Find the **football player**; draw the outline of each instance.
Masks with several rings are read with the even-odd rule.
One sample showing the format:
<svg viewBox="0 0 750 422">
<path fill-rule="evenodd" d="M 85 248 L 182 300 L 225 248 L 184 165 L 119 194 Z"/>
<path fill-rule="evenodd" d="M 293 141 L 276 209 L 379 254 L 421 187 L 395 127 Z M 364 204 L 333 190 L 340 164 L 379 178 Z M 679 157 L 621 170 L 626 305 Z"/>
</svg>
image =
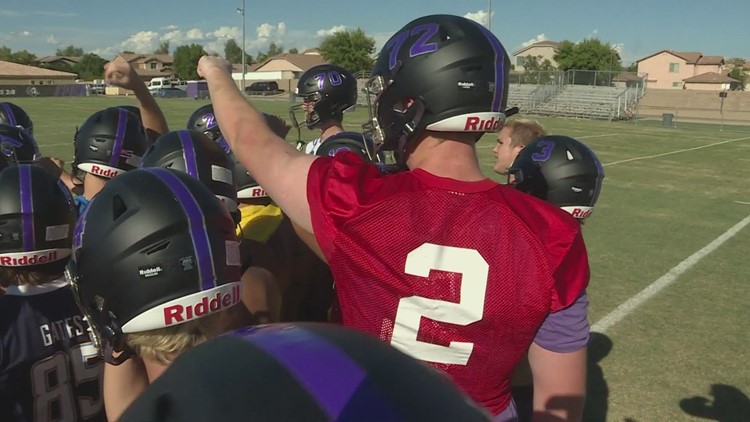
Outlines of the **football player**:
<svg viewBox="0 0 750 422">
<path fill-rule="evenodd" d="M 128 171 L 139 167 L 142 157 L 148 146 L 148 142 L 145 131 L 138 117 L 125 109 L 117 107 L 112 107 L 97 112 L 90 116 L 76 132 L 74 139 L 73 179 L 79 179 L 83 171 L 82 193 L 75 198 L 81 214 L 85 209 L 91 200 L 104 186 L 109 180 Z"/>
<path fill-rule="evenodd" d="M 23 129 L 33 136 L 33 123 L 27 112 L 17 105 L 9 102 L 0 102 L 0 124 L 5 124 Z"/>
<path fill-rule="evenodd" d="M 240 223 L 240 212 L 238 208 L 238 195 L 234 175 L 235 166 L 219 145 L 197 130 L 179 130 L 166 133 L 158 138 L 143 157 L 142 168 L 155 167 L 169 168 L 185 172 L 199 180 L 215 194 L 223 203 L 236 223 Z M 243 302 L 249 312 L 243 325 L 273 322 L 278 322 L 280 301 L 278 289 L 271 273 L 263 268 L 254 266 L 243 269 Z M 247 263 L 252 264 L 251 256 L 247 256 Z"/>
<path fill-rule="evenodd" d="M 498 134 L 496 144 L 493 149 L 493 154 L 496 160 L 493 170 L 497 173 L 503 175 L 507 175 L 509 166 L 511 165 L 518 154 L 525 146 L 538 138 L 547 135 L 544 128 L 538 121 L 523 119 L 512 119 L 507 122 Z"/>
<path fill-rule="evenodd" d="M 240 329 L 202 344 L 178 357 L 170 368 L 123 415 L 121 422 L 160 421 L 193 422 L 219 420 L 227 422 L 254 421 L 303 421 L 307 422 L 402 421 L 466 422 L 491 421 L 488 415 L 472 402 L 441 374 L 367 335 L 333 325 L 292 323 Z"/>
<path fill-rule="evenodd" d="M 207 81 L 221 130 L 241 162 L 295 223 L 314 234 L 333 272 L 344 324 L 372 334 L 413 356 L 447 372 L 460 387 L 501 421 L 513 420 L 516 416 L 510 393 L 511 372 L 528 352 L 534 376 L 535 411 L 542 417 L 579 420 L 585 394 L 586 327 L 548 327 L 558 335 L 557 341 L 585 345 L 574 353 L 555 353 L 534 344 L 537 331 L 551 315 L 577 307 L 589 280 L 588 261 L 579 223 L 555 206 L 485 178 L 479 166 L 475 144 L 483 133 L 498 133 L 506 117 L 509 58 L 500 41 L 482 25 L 459 16 L 435 15 L 413 20 L 386 42 L 376 61 L 367 89 L 375 103 L 371 127 L 374 140 L 385 149 L 397 152 L 397 159 L 408 171 L 385 175 L 356 155 L 344 152 L 328 158 L 302 154 L 269 131 L 260 115 L 238 90 L 225 59 L 202 56 L 197 71 Z M 563 405 L 553 398 L 567 397 Z"/>
<path fill-rule="evenodd" d="M 157 378 L 178 354 L 209 338 L 236 327 L 234 316 L 243 309 L 236 306 L 242 300 L 239 252 L 232 219 L 223 205 L 201 182 L 181 171 L 159 168 L 146 168 L 126 173 L 110 181 L 91 203 L 77 223 L 73 244 L 74 254 L 66 274 L 72 285 L 80 308 L 91 325 L 95 341 L 110 369 L 118 365 L 135 365 L 142 360 L 150 383 Z M 116 420 L 122 411 L 143 389 L 137 370 L 122 370 L 119 374 L 134 374 L 134 385 L 123 384 L 123 377 L 113 377 L 105 370 L 105 404 L 109 420 Z M 138 356 L 140 361 L 128 358 Z"/>
<path fill-rule="evenodd" d="M 357 81 L 350 72 L 339 66 L 328 64 L 311 67 L 301 75 L 295 90 L 295 95 L 302 98 L 303 102 L 290 108 L 290 115 L 294 127 L 300 134 L 300 125 L 297 118 L 297 112 L 302 111 L 305 117 L 305 126 L 311 130 L 317 129 L 320 133 L 319 137 L 304 146 L 305 153 L 314 155 L 321 144 L 334 135 L 345 133 L 343 126 L 343 114 L 356 106 L 357 98 Z M 354 134 L 354 138 L 360 138 L 362 134 Z M 298 143 L 298 149 L 300 146 L 301 139 Z"/>
<path fill-rule="evenodd" d="M 556 135 L 549 135 L 540 138 L 526 145 L 508 169 L 509 185 L 519 190 L 551 203 L 568 212 L 582 224 L 592 213 L 599 196 L 604 176 L 602 164 L 596 155 L 588 146 L 571 137 Z M 519 421 L 531 421 L 533 410 L 533 378 L 526 358 L 515 371 L 512 386 L 513 397 L 519 412 Z M 568 353 L 572 351 L 569 346 L 551 343 L 544 344 L 544 336 L 537 335 L 537 341 L 540 346 L 558 353 Z M 578 318 L 579 324 L 585 324 L 582 313 Z"/>
<path fill-rule="evenodd" d="M 102 366 L 96 350 L 90 341 L 87 324 L 76 305 L 73 293 L 63 274 L 70 255 L 76 215 L 76 209 L 69 191 L 52 174 L 36 166 L 23 164 L 6 168 L 0 175 L 0 421 L 105 421 L 102 396 Z"/>
<path fill-rule="evenodd" d="M 13 156 L 13 161 L 22 164 L 33 164 L 42 157 L 37 143 L 33 136 L 30 132 L 19 126 L 14 126 L 6 124 L 0 124 L 0 152 L 8 157 Z"/>
<path fill-rule="evenodd" d="M 280 321 L 327 321 L 332 298 L 332 275 L 327 265 L 318 258 L 317 252 L 313 248 L 317 246 L 309 233 L 293 225 L 291 221 L 269 197 L 265 191 L 237 159 L 221 132 L 213 110 L 213 106 L 209 104 L 198 108 L 188 120 L 188 128 L 202 131 L 207 136 L 222 146 L 234 163 L 234 177 L 237 184 L 241 221 L 237 228 L 237 235 L 241 240 L 240 248 L 243 258 L 243 270 L 251 265 L 263 268 L 271 272 L 282 295 Z M 264 120 L 274 134 L 283 139 L 290 129 L 278 116 L 263 114 Z"/>
</svg>

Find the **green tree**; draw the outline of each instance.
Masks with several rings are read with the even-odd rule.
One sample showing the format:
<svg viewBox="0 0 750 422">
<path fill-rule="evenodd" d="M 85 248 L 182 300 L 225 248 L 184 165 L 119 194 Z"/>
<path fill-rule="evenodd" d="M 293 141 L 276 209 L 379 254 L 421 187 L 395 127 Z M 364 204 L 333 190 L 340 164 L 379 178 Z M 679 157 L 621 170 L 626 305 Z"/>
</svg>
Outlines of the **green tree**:
<svg viewBox="0 0 750 422">
<path fill-rule="evenodd" d="M 570 41 L 563 41 L 559 46 L 554 58 L 560 69 L 565 70 L 575 69 L 576 70 L 606 70 L 617 71 L 622 70 L 621 62 L 618 52 L 609 44 L 604 44 L 599 39 L 591 38 L 574 44 Z"/>
<path fill-rule="evenodd" d="M 257 63 L 261 63 L 268 59 L 269 55 L 268 57 L 267 53 L 259 52 L 258 53 L 256 57 L 256 61 Z"/>
<path fill-rule="evenodd" d="M 197 64 L 201 56 L 206 55 L 207 54 L 202 46 L 198 44 L 191 44 L 177 47 L 174 52 L 173 63 L 175 75 L 182 80 L 194 80 L 199 78 L 197 71 Z"/>
<path fill-rule="evenodd" d="M 552 63 L 547 59 L 543 59 L 542 56 L 533 56 L 529 55 L 524 58 L 524 67 L 525 71 L 521 74 L 521 83 L 532 84 L 545 84 L 552 81 L 557 71 Z"/>
<path fill-rule="evenodd" d="M 170 50 L 170 45 L 169 41 L 163 41 L 161 42 L 160 42 L 159 46 L 156 50 L 155 49 L 153 54 L 169 54 Z"/>
<path fill-rule="evenodd" d="M 296 48 L 290 48 L 288 51 L 288 53 L 293 54 L 299 54 L 299 50 Z"/>
<path fill-rule="evenodd" d="M 324 39 L 320 46 L 320 48 L 323 58 L 333 64 L 338 65 L 355 73 L 361 71 L 369 71 L 372 67 L 374 63 L 373 54 L 375 50 L 375 41 L 372 37 L 368 37 L 363 30 L 358 28 L 352 31 L 349 30 L 336 32 Z"/>
<path fill-rule="evenodd" d="M 633 62 L 628 66 L 623 69 L 625 72 L 636 73 L 637 71 L 638 66 L 637 62 Z"/>
<path fill-rule="evenodd" d="M 273 57 L 278 55 L 283 54 L 283 49 L 281 46 L 277 46 L 277 44 L 273 42 L 269 45 L 269 48 L 266 54 L 269 57 Z"/>
<path fill-rule="evenodd" d="M 79 57 L 85 54 L 83 49 L 79 47 L 76 47 L 72 45 L 69 45 L 63 48 L 58 48 L 55 53 L 55 55 L 60 56 L 75 56 Z"/>
<path fill-rule="evenodd" d="M 97 55 L 92 53 L 88 53 L 83 55 L 81 59 L 73 68 L 73 72 L 77 73 L 79 78 L 85 80 L 102 79 L 104 72 L 103 68 L 106 60 Z"/>
<path fill-rule="evenodd" d="M 38 64 L 37 60 L 37 56 L 35 54 L 31 53 L 24 49 L 24 50 L 17 51 L 12 54 L 12 60 L 13 62 L 25 65 L 34 65 Z"/>
<path fill-rule="evenodd" d="M 732 62 L 733 66 L 728 76 L 739 81 L 740 83 L 737 89 L 743 91 L 745 90 L 745 86 L 750 78 L 750 75 L 745 71 L 744 67 L 745 63 L 746 63 L 744 59 L 731 59 L 730 62 Z"/>
<path fill-rule="evenodd" d="M 242 63 L 242 49 L 234 39 L 230 39 L 225 43 L 224 54 L 225 59 L 231 63 Z M 245 53 L 245 61 L 247 65 L 253 63 L 253 58 L 249 54 Z"/>
<path fill-rule="evenodd" d="M 11 61 L 12 59 L 12 50 L 8 47 L 4 45 L 0 48 L 0 60 L 5 61 Z"/>
</svg>

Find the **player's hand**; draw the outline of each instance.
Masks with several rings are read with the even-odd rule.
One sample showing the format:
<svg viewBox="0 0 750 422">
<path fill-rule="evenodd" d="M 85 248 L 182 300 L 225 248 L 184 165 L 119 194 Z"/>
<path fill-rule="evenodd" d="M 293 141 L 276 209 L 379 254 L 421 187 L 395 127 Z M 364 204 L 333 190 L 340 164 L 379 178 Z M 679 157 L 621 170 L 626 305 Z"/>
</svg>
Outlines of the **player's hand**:
<svg viewBox="0 0 750 422">
<path fill-rule="evenodd" d="M 111 62 L 106 64 L 104 68 L 105 72 L 104 78 L 106 83 L 134 91 L 137 85 L 141 85 L 144 83 L 137 74 L 132 66 L 125 60 L 119 57 Z"/>
<path fill-rule="evenodd" d="M 203 55 L 198 62 L 197 71 L 198 75 L 204 79 L 209 77 L 214 72 L 224 73 L 231 76 L 232 64 L 220 57 Z"/>
</svg>

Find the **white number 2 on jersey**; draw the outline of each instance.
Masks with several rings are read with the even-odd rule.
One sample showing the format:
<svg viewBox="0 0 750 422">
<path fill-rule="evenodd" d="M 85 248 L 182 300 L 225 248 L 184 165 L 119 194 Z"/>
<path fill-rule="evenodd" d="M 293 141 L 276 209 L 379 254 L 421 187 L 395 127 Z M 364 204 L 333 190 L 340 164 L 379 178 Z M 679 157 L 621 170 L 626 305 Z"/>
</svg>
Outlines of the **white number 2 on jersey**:
<svg viewBox="0 0 750 422">
<path fill-rule="evenodd" d="M 440 363 L 466 365 L 473 350 L 474 343 L 453 341 L 447 346 L 438 345 L 417 340 L 420 320 L 423 317 L 436 321 L 464 326 L 482 320 L 488 276 L 489 265 L 476 250 L 425 243 L 408 254 L 405 267 L 406 274 L 428 278 L 431 269 L 463 274 L 460 292 L 460 302 L 456 303 L 415 296 L 402 298 L 399 302 L 392 335 L 391 345 L 419 360 Z"/>
</svg>

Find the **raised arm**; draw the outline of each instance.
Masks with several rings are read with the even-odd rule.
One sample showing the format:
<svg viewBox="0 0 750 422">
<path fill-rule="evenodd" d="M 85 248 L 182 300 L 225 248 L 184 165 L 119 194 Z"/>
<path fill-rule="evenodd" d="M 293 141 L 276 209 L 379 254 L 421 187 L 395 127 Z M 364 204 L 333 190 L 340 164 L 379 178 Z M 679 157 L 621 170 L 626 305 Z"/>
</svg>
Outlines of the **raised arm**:
<svg viewBox="0 0 750 422">
<path fill-rule="evenodd" d="M 215 113 L 222 133 L 229 143 L 232 150 L 242 164 L 295 224 L 312 233 L 311 217 L 306 190 L 308 173 L 311 165 L 317 157 L 301 153 L 269 129 L 262 114 L 245 99 L 232 79 L 229 62 L 217 57 L 205 56 L 200 59 L 198 66 L 198 74 L 207 80 Z"/>
<path fill-rule="evenodd" d="M 153 142 L 161 135 L 169 131 L 166 119 L 162 111 L 149 91 L 132 66 L 120 56 L 111 62 L 105 65 L 105 81 L 113 85 L 132 90 L 139 103 L 139 107 L 141 114 L 141 119 L 148 135 L 149 140 Z"/>
</svg>

